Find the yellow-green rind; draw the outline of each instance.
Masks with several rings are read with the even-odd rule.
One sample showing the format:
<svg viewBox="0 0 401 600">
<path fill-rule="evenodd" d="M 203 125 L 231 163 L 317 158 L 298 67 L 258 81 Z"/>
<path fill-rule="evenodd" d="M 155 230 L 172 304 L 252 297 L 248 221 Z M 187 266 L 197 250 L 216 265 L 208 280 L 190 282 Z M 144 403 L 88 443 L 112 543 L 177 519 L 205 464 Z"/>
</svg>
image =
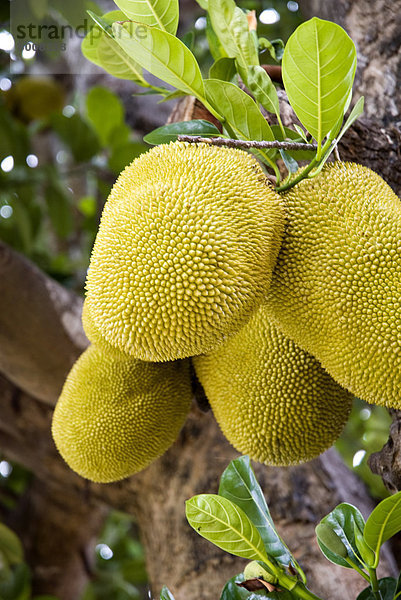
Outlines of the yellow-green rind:
<svg viewBox="0 0 401 600">
<path fill-rule="evenodd" d="M 130 355 L 126 355 L 116 348 L 109 343 L 95 326 L 92 317 L 91 318 L 88 302 L 86 298 L 83 303 L 82 312 L 82 323 L 85 334 L 89 341 L 94 345 L 98 346 L 103 352 L 117 357 L 122 355 L 128 357 Z"/>
<path fill-rule="evenodd" d="M 283 233 L 284 215 L 281 199 L 269 185 L 260 166 L 252 156 L 240 150 L 176 142 L 158 146 L 137 158 L 121 173 L 106 203 L 94 247 L 87 279 L 87 296 L 94 324 L 108 342 L 122 351 L 142 360 L 164 361 L 187 357 L 209 351 L 242 327 L 267 293 Z"/>
<path fill-rule="evenodd" d="M 356 395 L 369 402 L 401 409 L 401 201 L 381 177 L 369 169 L 358 164 L 338 162 L 327 166 L 316 178 L 301 181 L 298 185 L 283 195 L 288 216 L 285 234 L 268 296 L 269 315 L 285 334 L 318 359 L 333 378 Z"/>
<path fill-rule="evenodd" d="M 96 346 L 90 346 L 75 363 L 67 378 L 55 409 L 52 427 L 53 437 L 58 450 L 71 469 L 80 475 L 95 482 L 105 483 L 119 480 L 140 471 L 165 452 L 176 438 L 189 410 L 192 396 L 188 362 L 182 361 L 157 365 L 139 361 L 131 358 L 110 356 Z"/>
<path fill-rule="evenodd" d="M 339 436 L 350 412 L 352 398 L 351 394 L 339 386 L 314 357 L 302 350 L 279 331 L 268 319 L 266 310 L 263 306 L 252 317 L 242 330 L 223 345 L 207 355 L 193 358 L 195 370 L 205 390 L 217 421 L 228 440 L 238 451 L 266 464 L 284 466 L 305 462 L 316 457 L 330 447 Z"/>
</svg>

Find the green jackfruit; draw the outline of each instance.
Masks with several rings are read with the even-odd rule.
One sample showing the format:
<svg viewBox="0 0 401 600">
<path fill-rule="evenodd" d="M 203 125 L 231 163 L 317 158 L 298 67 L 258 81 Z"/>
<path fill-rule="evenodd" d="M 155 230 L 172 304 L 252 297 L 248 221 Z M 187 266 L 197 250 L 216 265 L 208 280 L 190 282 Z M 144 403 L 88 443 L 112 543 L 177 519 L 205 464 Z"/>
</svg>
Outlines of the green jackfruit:
<svg viewBox="0 0 401 600">
<path fill-rule="evenodd" d="M 204 388 L 216 418 L 225 436 L 238 451 L 266 464 L 282 466 L 299 463 L 312 459 L 330 447 L 340 434 L 349 414 L 352 398 L 348 391 L 343 389 L 325 372 L 316 359 L 299 348 L 268 321 L 265 307 L 261 307 L 238 334 L 207 355 L 195 357 L 193 361 L 197 375 Z"/>
<path fill-rule="evenodd" d="M 120 175 L 105 206 L 91 259 L 87 280 L 87 298 L 94 325 L 108 342 L 122 351 L 142 360 L 165 361 L 195 355 L 208 351 L 239 330 L 267 293 L 280 244 L 284 225 L 284 215 L 280 197 L 272 190 L 256 160 L 248 154 L 240 150 L 177 142 L 158 146 L 136 159 Z"/>
<path fill-rule="evenodd" d="M 285 234 L 268 296 L 268 314 L 285 334 L 301 347 L 315 356 L 334 379 L 356 395 L 373 403 L 401 409 L 401 201 L 381 177 L 369 169 L 357 164 L 339 162 L 326 166 L 316 178 L 302 181 L 284 195 L 288 219 Z"/>
<path fill-rule="evenodd" d="M 105 339 L 94 325 L 93 320 L 90 314 L 89 307 L 87 299 L 85 299 L 82 309 L 82 323 L 85 334 L 89 341 L 94 345 L 98 346 L 101 351 L 110 355 L 121 356 L 122 353 L 116 348 L 110 344 Z"/>
<path fill-rule="evenodd" d="M 109 355 L 93 344 L 86 350 L 74 365 L 67 378 L 54 412 L 52 431 L 57 448 L 64 459 L 72 469 L 85 478 L 102 483 L 116 481 L 140 471 L 165 452 L 175 440 L 190 408 L 192 394 L 188 363 L 183 361 L 161 364 L 145 363 L 122 355 L 118 357 Z"/>
</svg>

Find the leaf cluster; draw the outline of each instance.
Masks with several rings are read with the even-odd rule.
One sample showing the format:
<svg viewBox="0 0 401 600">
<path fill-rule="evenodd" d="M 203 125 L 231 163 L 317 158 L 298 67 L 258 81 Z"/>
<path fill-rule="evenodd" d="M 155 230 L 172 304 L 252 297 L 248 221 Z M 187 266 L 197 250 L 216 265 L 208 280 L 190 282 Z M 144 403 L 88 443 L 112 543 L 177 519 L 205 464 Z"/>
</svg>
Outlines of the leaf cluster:
<svg viewBox="0 0 401 600">
<path fill-rule="evenodd" d="M 363 98 L 358 101 L 343 127 L 342 122 L 351 101 L 352 87 L 356 66 L 356 51 L 353 42 L 342 28 L 330 22 L 314 18 L 298 27 L 289 39 L 282 53 L 283 44 L 276 40 L 271 41 L 258 36 L 253 12 L 244 11 L 231 0 L 202 1 L 198 3 L 206 11 L 208 44 L 214 61 L 207 75 L 203 73 L 192 51 L 176 34 L 179 15 L 178 0 L 165 0 L 141 2 L 134 0 L 116 0 L 119 10 L 100 15 L 89 12 L 95 24 L 83 42 L 82 51 L 87 58 L 113 75 L 132 80 L 147 89 L 146 93 L 160 93 L 164 100 L 183 95 L 194 95 L 220 124 L 222 136 L 243 141 L 283 141 L 283 148 L 253 150 L 264 164 L 273 171 L 277 179 L 277 190 L 282 191 L 294 185 L 303 178 L 316 175 L 324 165 L 340 139 L 363 110 Z M 282 55 L 282 69 L 284 85 L 290 102 L 303 127 L 285 128 L 282 124 L 276 87 L 260 62 L 261 53 L 266 50 L 278 61 Z M 202 120 L 166 125 L 147 137 L 148 143 L 165 143 L 178 138 L 180 134 L 201 135 L 208 137 L 217 135 L 211 123 Z M 286 151 L 285 141 L 310 142 L 316 140 L 307 156 L 297 154 L 297 150 Z M 283 160 L 289 172 L 287 181 L 281 182 L 278 160 Z M 159 79 L 164 85 L 155 86 L 145 79 L 147 71 Z M 265 119 L 265 111 L 273 114 L 279 126 L 273 128 Z M 298 159 L 310 161 L 294 178 L 293 174 L 299 169 Z"/>
<path fill-rule="evenodd" d="M 306 586 L 307 582 L 304 572 L 276 530 L 263 494 L 247 456 L 244 456 L 231 462 L 221 477 L 218 494 L 200 494 L 186 502 L 186 515 L 189 523 L 197 533 L 227 552 L 254 562 L 247 566 L 244 573 L 266 582 L 270 582 L 263 594 L 267 597 L 285 600 L 299 598 L 320 600 Z M 321 550 L 328 560 L 337 565 L 356 570 L 369 584 L 356 600 L 395 600 L 401 597 L 401 573 L 398 580 L 391 578 L 377 579 L 376 570 L 379 564 L 380 550 L 383 544 L 401 530 L 401 491 L 379 503 L 366 521 L 358 509 L 352 505 L 345 503 L 340 504 L 323 519 L 316 528 L 317 541 Z M 239 574 L 226 584 L 220 600 L 255 600 L 253 579 L 244 582 L 244 574 Z M 238 589 L 238 582 L 245 586 Z"/>
</svg>

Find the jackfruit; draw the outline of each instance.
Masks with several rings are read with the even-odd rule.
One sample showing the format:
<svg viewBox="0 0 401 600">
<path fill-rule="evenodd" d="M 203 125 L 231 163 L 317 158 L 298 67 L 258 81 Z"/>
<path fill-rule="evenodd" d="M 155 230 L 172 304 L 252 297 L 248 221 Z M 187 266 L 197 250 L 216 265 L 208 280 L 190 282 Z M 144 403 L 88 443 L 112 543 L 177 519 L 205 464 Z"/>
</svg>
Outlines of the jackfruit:
<svg viewBox="0 0 401 600">
<path fill-rule="evenodd" d="M 88 303 L 87 299 L 85 299 L 82 309 L 82 323 L 85 334 L 89 341 L 94 345 L 98 346 L 101 351 L 110 355 L 121 356 L 122 353 L 116 348 L 110 344 L 105 339 L 94 325 L 93 320 L 90 314 Z"/>
<path fill-rule="evenodd" d="M 166 451 L 176 438 L 189 410 L 192 396 L 189 366 L 185 361 L 157 365 L 143 362 L 121 355 L 117 358 L 102 352 L 99 347 L 92 345 L 83 353 L 70 371 L 55 409 L 52 427 L 53 437 L 57 448 L 64 459 L 72 469 L 82 476 L 93 481 L 103 483 L 115 481 L 131 475 L 141 470 Z"/>
<path fill-rule="evenodd" d="M 256 160 L 244 151 L 207 145 L 177 142 L 158 146 L 137 158 L 121 173 L 106 203 L 92 254 L 87 280 L 87 296 L 90 312 L 95 326 L 109 343 L 126 353 L 143 360 L 166 361 L 198 354 L 208 351 L 239 330 L 267 293 L 284 226 L 284 215 L 280 197 L 272 190 Z"/>
<path fill-rule="evenodd" d="M 320 174 L 312 179 L 302 181 L 284 195 L 287 217 L 286 231 L 275 269 L 267 303 L 269 315 L 285 334 L 301 347 L 315 356 L 334 379 L 353 393 L 366 401 L 401 409 L 401 201 L 381 177 L 366 167 L 357 164 L 337 162 L 326 166 Z"/>
<path fill-rule="evenodd" d="M 6 103 L 14 115 L 25 122 L 29 122 L 33 120 L 46 118 L 55 112 L 61 112 L 64 105 L 64 90 L 53 78 L 34 75 L 20 78 L 5 94 Z"/>
<path fill-rule="evenodd" d="M 228 440 L 237 450 L 263 463 L 279 466 L 285 466 L 310 460 L 329 448 L 340 434 L 349 414 L 352 400 L 351 394 L 339 386 L 323 369 L 316 359 L 299 348 L 276 328 L 268 319 L 265 306 L 258 309 L 238 334 L 210 353 L 193 359 L 196 373 L 204 388 L 217 421 Z"/>
</svg>

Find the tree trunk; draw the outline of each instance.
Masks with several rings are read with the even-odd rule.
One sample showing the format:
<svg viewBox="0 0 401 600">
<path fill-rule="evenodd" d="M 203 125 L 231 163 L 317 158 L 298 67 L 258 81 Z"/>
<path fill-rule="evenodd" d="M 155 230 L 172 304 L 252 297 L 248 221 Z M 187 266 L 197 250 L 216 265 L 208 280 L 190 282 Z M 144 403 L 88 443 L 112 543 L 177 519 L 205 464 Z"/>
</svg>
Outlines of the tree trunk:
<svg viewBox="0 0 401 600">
<path fill-rule="evenodd" d="M 186 523 L 184 501 L 196 493 L 217 491 L 219 477 L 227 464 L 236 454 L 221 434 L 211 414 L 194 408 L 176 443 L 165 455 L 136 476 L 116 484 L 100 485 L 86 482 L 69 470 L 57 453 L 49 433 L 52 408 L 72 361 L 85 347 L 79 316 L 81 302 L 16 254 L 0 246 L 0 342 L 0 369 L 8 379 L 0 378 L 0 396 L 2 400 L 2 421 L 0 425 L 0 445 L 5 454 L 33 471 L 32 497 L 26 500 L 39 524 L 27 532 L 27 550 L 33 561 L 36 592 L 58 594 L 61 600 L 75 600 L 86 579 L 85 556 L 101 523 L 107 506 L 130 512 L 136 516 L 146 551 L 148 571 L 154 597 L 165 583 L 179 600 L 191 598 L 216 600 L 226 579 L 244 568 L 244 561 L 225 554 L 198 536 Z M 372 507 L 365 489 L 343 464 L 334 451 L 330 450 L 318 459 L 299 467 L 277 468 L 255 465 L 255 470 L 265 492 L 273 517 L 281 534 L 306 572 L 311 590 L 327 600 L 353 600 L 365 583 L 353 572 L 330 564 L 319 551 L 315 541 L 314 528 L 320 518 L 341 501 L 355 503 L 366 516 Z M 400 71 L 395 50 L 396 16 L 395 2 L 337 1 L 335 14 L 357 42 L 361 59 L 357 80 L 357 91 L 366 93 L 368 107 L 364 119 L 352 128 L 340 148 L 342 158 L 358 161 L 375 169 L 400 193 L 401 175 L 398 165 L 399 123 L 395 112 L 400 104 Z M 305 11 L 330 19 L 330 3 L 304 0 L 301 4 Z M 177 109 L 176 120 L 184 110 L 187 119 L 199 116 L 199 106 L 190 100 Z M 384 551 L 381 575 L 394 573 L 395 565 L 390 553 Z"/>
</svg>

